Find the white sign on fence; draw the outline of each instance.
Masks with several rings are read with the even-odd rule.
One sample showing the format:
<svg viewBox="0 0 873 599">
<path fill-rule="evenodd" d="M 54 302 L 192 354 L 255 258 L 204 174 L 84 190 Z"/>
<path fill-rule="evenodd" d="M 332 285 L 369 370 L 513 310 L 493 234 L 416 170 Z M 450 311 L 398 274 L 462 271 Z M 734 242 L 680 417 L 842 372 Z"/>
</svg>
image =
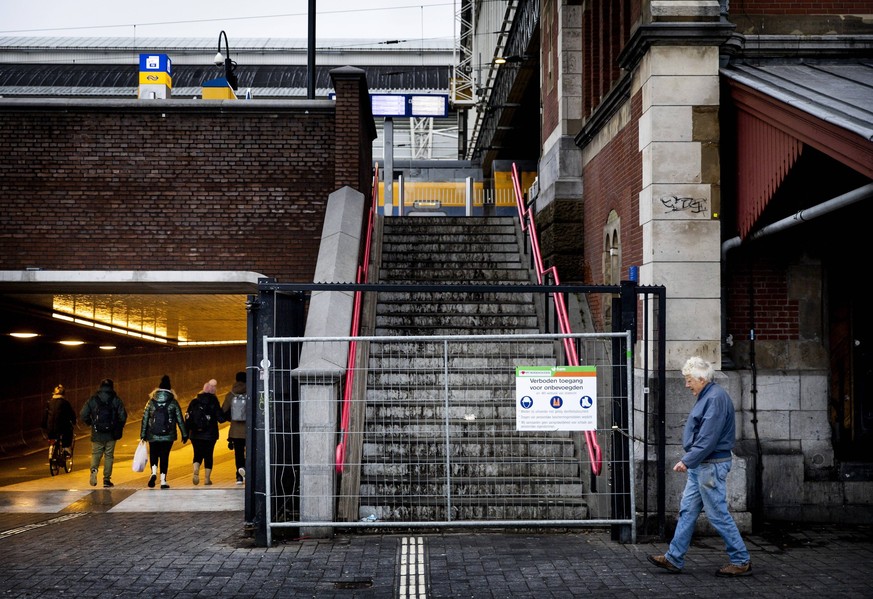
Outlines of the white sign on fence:
<svg viewBox="0 0 873 599">
<path fill-rule="evenodd" d="M 516 366 L 516 431 L 577 431 L 596 430 L 597 416 L 597 385 L 595 366 Z"/>
</svg>

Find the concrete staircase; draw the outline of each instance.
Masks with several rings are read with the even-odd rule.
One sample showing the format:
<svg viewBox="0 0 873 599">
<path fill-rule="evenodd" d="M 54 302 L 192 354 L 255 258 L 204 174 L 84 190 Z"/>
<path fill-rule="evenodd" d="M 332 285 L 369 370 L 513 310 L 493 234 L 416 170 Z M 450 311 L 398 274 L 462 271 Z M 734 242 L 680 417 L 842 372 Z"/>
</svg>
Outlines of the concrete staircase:
<svg viewBox="0 0 873 599">
<path fill-rule="evenodd" d="M 515 365 L 556 365 L 555 344 L 549 340 L 463 342 L 451 343 L 446 364 L 442 341 L 414 342 L 400 338 L 395 342 L 370 344 L 360 487 L 360 517 L 388 521 L 422 521 L 581 519 L 587 517 L 578 444 L 566 433 L 515 431 Z M 391 283 L 447 284 L 445 292 L 380 292 L 377 298 L 375 336 L 488 335 L 541 332 L 533 293 L 486 292 L 474 294 L 450 290 L 451 284 L 528 284 L 532 276 L 521 255 L 516 221 L 512 218 L 397 217 L 384 220 L 380 282 Z"/>
</svg>

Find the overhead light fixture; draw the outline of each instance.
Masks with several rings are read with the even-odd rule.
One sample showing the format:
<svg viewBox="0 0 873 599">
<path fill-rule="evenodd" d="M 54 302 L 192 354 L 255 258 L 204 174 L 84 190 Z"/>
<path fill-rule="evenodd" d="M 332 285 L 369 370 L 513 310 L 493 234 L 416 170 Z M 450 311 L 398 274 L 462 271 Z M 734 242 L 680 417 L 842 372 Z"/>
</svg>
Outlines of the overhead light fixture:
<svg viewBox="0 0 873 599">
<path fill-rule="evenodd" d="M 39 336 L 39 333 L 25 332 L 15 332 L 8 334 L 11 336 L 16 338 L 25 339 L 30 339 Z"/>
<path fill-rule="evenodd" d="M 495 58 L 493 62 L 496 64 L 501 65 L 507 63 L 520 63 L 526 61 L 529 57 L 526 55 L 510 55 L 508 56 L 500 56 Z"/>
<path fill-rule="evenodd" d="M 100 345 L 99 348 L 101 350 L 115 350 L 117 346 L 113 345 Z"/>
<path fill-rule="evenodd" d="M 84 344 L 86 342 L 79 340 L 60 340 L 59 343 L 66 346 L 79 346 Z"/>
</svg>

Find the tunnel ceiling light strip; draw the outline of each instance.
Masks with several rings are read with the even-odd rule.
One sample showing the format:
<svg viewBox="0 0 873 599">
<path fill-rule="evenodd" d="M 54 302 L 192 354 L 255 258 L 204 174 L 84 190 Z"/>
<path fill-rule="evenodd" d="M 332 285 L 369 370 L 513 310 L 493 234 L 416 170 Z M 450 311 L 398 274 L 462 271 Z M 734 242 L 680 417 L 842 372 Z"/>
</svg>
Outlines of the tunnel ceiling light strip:
<svg viewBox="0 0 873 599">
<path fill-rule="evenodd" d="M 157 335 L 132 330 L 117 326 L 110 325 L 85 319 L 78 316 L 73 316 L 57 312 L 53 312 L 52 317 L 57 319 L 114 333 L 163 344 L 173 343 L 173 340 Z M 187 340 L 181 338 L 174 343 L 179 346 L 212 346 L 235 345 L 244 345 L 248 342 L 244 340 L 191 341 Z"/>
<path fill-rule="evenodd" d="M 199 346 L 222 345 L 244 345 L 247 343 L 246 340 L 220 340 L 218 341 L 179 341 L 178 344 L 180 346 Z"/>
<path fill-rule="evenodd" d="M 95 328 L 109 332 L 146 340 L 165 344 L 171 341 L 165 338 L 154 335 L 131 330 L 116 326 L 112 326 L 102 323 L 87 320 L 80 317 L 76 317 L 56 312 L 52 312 L 52 317 L 61 320 L 84 326 Z"/>
</svg>

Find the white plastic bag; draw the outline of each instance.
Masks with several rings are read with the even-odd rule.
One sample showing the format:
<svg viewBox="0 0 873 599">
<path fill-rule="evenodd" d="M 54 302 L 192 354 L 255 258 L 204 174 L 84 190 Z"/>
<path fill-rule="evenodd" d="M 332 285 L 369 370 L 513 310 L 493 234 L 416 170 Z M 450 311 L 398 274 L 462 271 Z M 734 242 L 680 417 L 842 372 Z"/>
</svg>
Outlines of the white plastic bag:
<svg viewBox="0 0 873 599">
<path fill-rule="evenodd" d="M 138 472 L 144 472 L 148 459 L 148 452 L 147 443 L 141 440 L 135 452 L 133 459 L 133 471 Z"/>
</svg>

